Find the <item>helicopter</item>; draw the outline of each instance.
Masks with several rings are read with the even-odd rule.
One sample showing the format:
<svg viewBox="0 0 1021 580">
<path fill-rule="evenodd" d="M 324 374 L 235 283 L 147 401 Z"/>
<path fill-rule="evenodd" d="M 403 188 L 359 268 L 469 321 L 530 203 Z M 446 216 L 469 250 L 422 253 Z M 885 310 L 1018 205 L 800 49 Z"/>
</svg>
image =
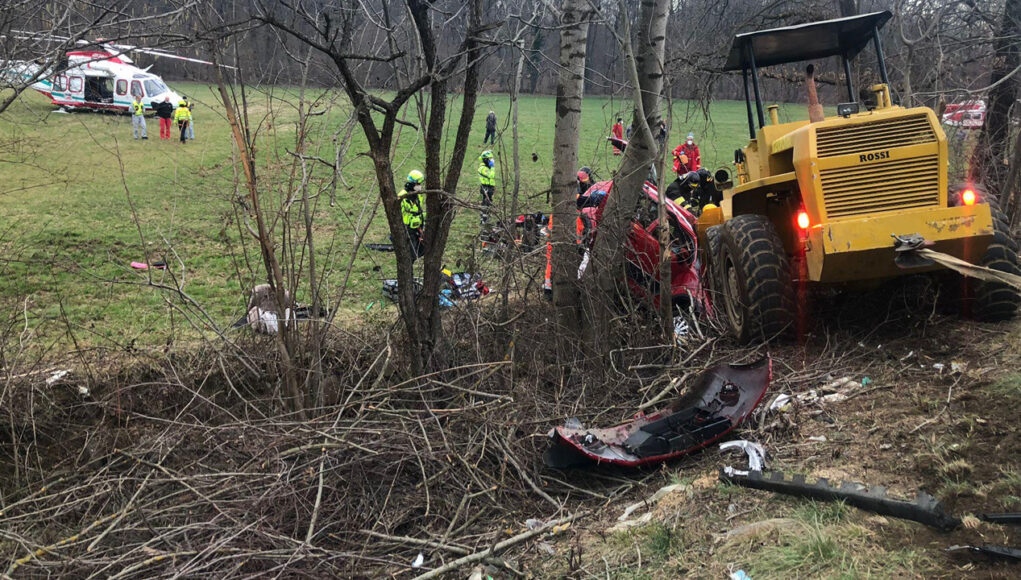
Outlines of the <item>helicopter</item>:
<svg viewBox="0 0 1021 580">
<path fill-rule="evenodd" d="M 167 99 L 176 105 L 184 97 L 168 87 L 161 77 L 148 71 L 152 67 L 138 68 L 126 53 L 133 52 L 208 65 L 215 64 L 204 60 L 176 55 L 160 50 L 136 46 L 107 43 L 100 39 L 94 42 L 79 40 L 75 44 L 83 48 L 67 52 L 63 61 L 39 74 L 44 65 L 29 61 L 8 61 L 0 75 L 10 80 L 39 78 L 28 87 L 50 98 L 54 104 L 68 110 L 90 110 L 129 113 L 135 96 L 140 96 L 146 111 L 152 111 L 156 104 Z M 42 36 L 27 32 L 15 31 L 16 38 L 65 42 L 71 39 L 58 36 Z"/>
</svg>

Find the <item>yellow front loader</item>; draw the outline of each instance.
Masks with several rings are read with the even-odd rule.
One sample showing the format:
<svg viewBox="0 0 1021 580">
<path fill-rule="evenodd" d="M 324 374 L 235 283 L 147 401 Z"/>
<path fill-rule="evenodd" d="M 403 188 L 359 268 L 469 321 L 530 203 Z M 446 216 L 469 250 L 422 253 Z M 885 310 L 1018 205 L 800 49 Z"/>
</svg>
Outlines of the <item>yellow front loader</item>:
<svg viewBox="0 0 1021 580">
<path fill-rule="evenodd" d="M 750 138 L 748 146 L 735 152 L 735 175 L 725 190 L 722 206 L 705 211 L 699 221 L 699 233 L 717 295 L 717 308 L 740 341 L 767 340 L 793 332 L 798 325 L 795 285 L 867 282 L 939 268 L 913 254 L 912 250 L 925 246 L 973 263 L 1018 274 L 1018 245 L 1010 238 L 1005 219 L 991 198 L 978 185 L 949 185 L 947 139 L 933 111 L 926 107 L 906 108 L 892 104 L 879 31 L 891 16 L 888 11 L 736 35 L 725 69 L 743 71 Z M 780 124 L 775 104 L 764 114 L 758 80 L 760 67 L 827 58 L 841 58 L 849 102 L 838 105 L 836 116 L 825 117 L 815 98 L 811 66 L 808 73 L 810 120 Z M 1021 300 L 1017 290 L 998 282 L 969 281 L 966 296 L 971 314 L 982 320 L 1012 319 Z M 869 87 L 876 104 L 868 108 L 857 102 L 850 62 L 871 43 L 876 54 L 882 83 Z"/>
</svg>

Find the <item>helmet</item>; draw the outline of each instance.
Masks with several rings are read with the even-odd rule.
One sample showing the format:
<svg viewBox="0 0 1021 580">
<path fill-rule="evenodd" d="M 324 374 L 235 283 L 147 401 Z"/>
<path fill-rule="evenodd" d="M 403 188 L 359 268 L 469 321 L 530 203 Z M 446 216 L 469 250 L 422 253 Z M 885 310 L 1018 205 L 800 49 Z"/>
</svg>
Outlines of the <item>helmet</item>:
<svg viewBox="0 0 1021 580">
<path fill-rule="evenodd" d="M 424 182 L 424 176 L 422 172 L 416 169 L 409 172 L 407 177 L 407 181 L 411 183 L 420 184 Z"/>
<path fill-rule="evenodd" d="M 187 102 L 183 100 L 181 100 L 178 105 L 180 107 L 185 107 L 187 106 Z"/>
<path fill-rule="evenodd" d="M 584 166 L 578 171 L 577 176 L 578 180 L 582 181 L 586 181 L 591 179 L 591 170 L 588 166 Z"/>
<path fill-rule="evenodd" d="M 687 139 L 689 140 L 693 140 L 694 139 L 694 135 L 693 132 L 689 132 L 687 135 Z"/>
<path fill-rule="evenodd" d="M 694 189 L 699 186 L 701 180 L 699 173 L 695 171 L 692 171 L 685 174 L 684 178 L 689 186 Z"/>
<path fill-rule="evenodd" d="M 484 150 L 480 156 L 481 161 L 482 160 L 491 159 L 493 158 L 493 154 L 491 150 L 486 150 L 485 152 Z"/>
<path fill-rule="evenodd" d="M 703 167 L 697 171 L 699 175 L 701 181 L 707 183 L 712 183 L 714 179 L 712 175 L 708 169 Z"/>
</svg>

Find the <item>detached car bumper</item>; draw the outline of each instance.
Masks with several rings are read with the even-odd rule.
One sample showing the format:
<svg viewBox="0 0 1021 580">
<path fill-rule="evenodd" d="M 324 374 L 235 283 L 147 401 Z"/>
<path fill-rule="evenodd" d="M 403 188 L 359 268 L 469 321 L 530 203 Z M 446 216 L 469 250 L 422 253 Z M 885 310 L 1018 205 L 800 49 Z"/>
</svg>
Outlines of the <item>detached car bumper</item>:
<svg viewBox="0 0 1021 580">
<path fill-rule="evenodd" d="M 811 228 L 804 244 L 808 280 L 822 282 L 839 282 L 890 277 L 905 274 L 894 262 L 894 236 L 919 235 L 932 244 L 931 249 L 974 263 L 979 261 L 993 237 L 993 220 L 988 204 L 942 208 L 923 208 L 879 215 L 860 219 L 835 221 Z M 938 270 L 938 265 L 909 270 L 915 272 Z"/>
</svg>

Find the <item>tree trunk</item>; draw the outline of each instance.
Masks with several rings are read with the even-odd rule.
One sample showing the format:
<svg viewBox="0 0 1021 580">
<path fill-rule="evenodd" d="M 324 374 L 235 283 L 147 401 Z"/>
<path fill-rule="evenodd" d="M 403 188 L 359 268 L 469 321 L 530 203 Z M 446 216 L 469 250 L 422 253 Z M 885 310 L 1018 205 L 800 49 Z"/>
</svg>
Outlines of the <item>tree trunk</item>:
<svg viewBox="0 0 1021 580">
<path fill-rule="evenodd" d="M 520 189 L 520 167 L 519 144 L 518 116 L 519 110 L 519 98 L 525 60 L 525 53 L 522 43 L 515 44 L 519 54 L 511 92 L 511 114 L 513 181 L 509 214 L 512 219 L 516 219 Z M 502 281 L 500 321 L 505 323 L 510 319 L 509 304 L 509 297 L 514 253 L 506 252 Z M 506 231 L 500 234 L 504 236 L 508 235 Z"/>
<path fill-rule="evenodd" d="M 556 121 L 554 141 L 554 167 L 551 187 L 553 194 L 552 214 L 553 224 L 551 235 L 553 301 L 560 325 L 567 331 L 565 338 L 572 342 L 581 328 L 580 291 L 576 276 L 580 261 L 575 242 L 576 201 L 578 156 L 588 29 L 589 5 L 586 0 L 562 0 L 559 62 L 560 68 L 556 104 Z"/>
<path fill-rule="evenodd" d="M 622 18 L 623 28 L 619 41 L 625 54 L 625 68 L 630 75 L 635 107 L 632 124 L 634 129 L 603 212 L 590 266 L 596 276 L 598 291 L 592 302 L 592 315 L 597 327 L 602 327 L 597 334 L 605 334 L 605 324 L 613 315 L 612 308 L 617 296 L 627 291 L 624 285 L 627 235 L 650 166 L 655 162 L 658 148 L 650 130 L 660 119 L 660 97 L 663 86 L 663 71 L 666 26 L 668 17 L 669 0 L 643 0 L 640 7 L 637 56 L 630 43 L 631 34 L 628 17 Z M 661 284 L 670 284 L 668 276 Z"/>
<path fill-rule="evenodd" d="M 1021 64 L 1021 43 L 1017 42 L 1021 34 L 1021 0 L 1006 0 L 1003 17 L 994 45 L 995 55 L 989 82 L 995 86 L 989 91 L 986 118 L 971 162 L 970 177 L 974 182 L 983 183 L 1000 201 L 1007 201 L 1008 192 L 1004 192 L 1007 169 L 1004 161 L 1009 149 L 1010 109 L 1018 95 L 1018 77 L 1014 72 Z"/>
</svg>

